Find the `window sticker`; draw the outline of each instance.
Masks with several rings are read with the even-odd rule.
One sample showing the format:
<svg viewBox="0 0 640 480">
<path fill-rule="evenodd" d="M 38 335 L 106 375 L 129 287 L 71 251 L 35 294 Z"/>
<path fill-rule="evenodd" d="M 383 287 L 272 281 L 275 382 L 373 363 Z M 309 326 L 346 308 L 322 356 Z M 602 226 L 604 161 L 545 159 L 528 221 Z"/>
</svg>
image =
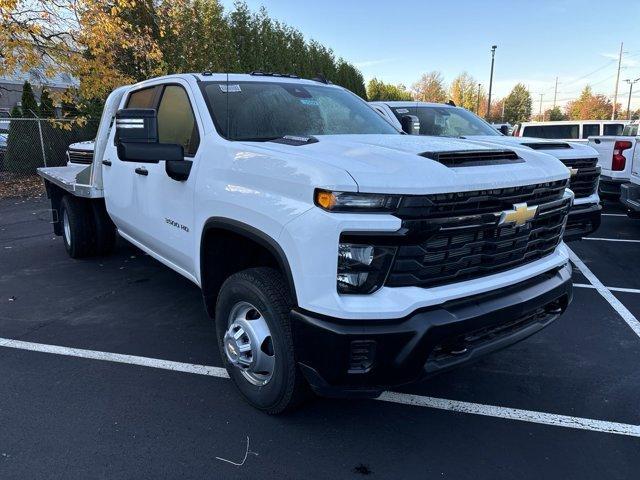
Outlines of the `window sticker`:
<svg viewBox="0 0 640 480">
<path fill-rule="evenodd" d="M 312 99 L 302 98 L 304 99 L 300 99 L 300 102 L 305 105 L 315 106 L 319 106 L 318 100 Z"/>
<path fill-rule="evenodd" d="M 409 113 L 409 110 L 405 108 L 398 108 L 397 110 L 396 108 L 396 113 L 401 114 L 405 114 Z"/>
<path fill-rule="evenodd" d="M 241 92 L 241 88 L 240 85 L 236 84 L 220 84 L 219 86 L 221 91 L 225 93 L 234 93 Z"/>
</svg>

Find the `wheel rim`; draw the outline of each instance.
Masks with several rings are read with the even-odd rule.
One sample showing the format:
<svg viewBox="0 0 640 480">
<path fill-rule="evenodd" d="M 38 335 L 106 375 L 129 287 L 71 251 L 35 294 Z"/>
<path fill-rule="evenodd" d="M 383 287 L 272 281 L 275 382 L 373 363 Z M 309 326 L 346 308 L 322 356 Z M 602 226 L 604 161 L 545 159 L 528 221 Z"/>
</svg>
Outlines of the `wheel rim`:
<svg viewBox="0 0 640 480">
<path fill-rule="evenodd" d="M 63 210 L 63 227 L 65 240 L 68 245 L 70 245 L 71 230 L 70 223 L 68 215 L 67 209 Z"/>
<path fill-rule="evenodd" d="M 261 386 L 266 385 L 272 378 L 275 366 L 275 355 L 271 333 L 265 318 L 258 309 L 248 302 L 239 302 L 232 308 L 228 318 L 228 328 L 224 337 L 224 349 L 227 359 L 234 367 L 239 369 L 245 379 L 254 385 Z"/>
</svg>

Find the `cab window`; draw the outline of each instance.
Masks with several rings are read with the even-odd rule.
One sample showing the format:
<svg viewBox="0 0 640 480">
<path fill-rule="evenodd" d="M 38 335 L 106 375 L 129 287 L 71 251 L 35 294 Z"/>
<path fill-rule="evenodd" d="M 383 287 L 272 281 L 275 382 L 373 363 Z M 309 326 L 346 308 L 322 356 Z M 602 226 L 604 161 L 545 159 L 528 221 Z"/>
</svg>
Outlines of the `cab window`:
<svg viewBox="0 0 640 480">
<path fill-rule="evenodd" d="M 583 139 L 587 139 L 590 136 L 596 136 L 600 135 L 600 124 L 583 124 L 583 128 L 582 137 Z"/>
<path fill-rule="evenodd" d="M 126 106 L 126 108 L 153 108 L 154 102 L 158 87 L 150 87 L 132 92 L 129 96 Z"/>
<path fill-rule="evenodd" d="M 194 113 L 187 94 L 183 87 L 176 85 L 168 85 L 164 89 L 158 108 L 157 114 L 158 122 L 158 137 L 160 143 L 170 143 L 183 145 L 185 154 L 190 157 L 196 153 L 199 143 L 199 136 Z"/>
<path fill-rule="evenodd" d="M 624 129 L 624 125 L 622 124 L 605 124 L 604 126 L 604 130 L 603 135 L 608 136 L 617 136 L 621 135 Z M 637 130 L 637 124 L 636 126 L 636 132 Z"/>
<path fill-rule="evenodd" d="M 522 136 L 527 137 L 532 137 L 552 139 L 579 139 L 579 124 L 564 124 L 562 125 L 530 125 L 523 128 Z"/>
</svg>

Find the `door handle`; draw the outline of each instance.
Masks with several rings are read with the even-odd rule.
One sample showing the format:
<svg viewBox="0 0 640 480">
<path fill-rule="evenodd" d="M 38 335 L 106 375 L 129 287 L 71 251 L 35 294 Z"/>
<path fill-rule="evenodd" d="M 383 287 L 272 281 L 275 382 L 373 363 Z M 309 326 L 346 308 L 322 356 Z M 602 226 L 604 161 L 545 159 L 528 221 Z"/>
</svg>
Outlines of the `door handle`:
<svg viewBox="0 0 640 480">
<path fill-rule="evenodd" d="M 139 167 L 135 169 L 135 173 L 139 175 L 147 176 L 148 175 L 148 171 L 146 168 L 142 167 Z"/>
<path fill-rule="evenodd" d="M 102 164 L 106 166 L 111 166 L 112 164 L 113 163 L 109 160 L 104 160 L 103 159 Z"/>
</svg>

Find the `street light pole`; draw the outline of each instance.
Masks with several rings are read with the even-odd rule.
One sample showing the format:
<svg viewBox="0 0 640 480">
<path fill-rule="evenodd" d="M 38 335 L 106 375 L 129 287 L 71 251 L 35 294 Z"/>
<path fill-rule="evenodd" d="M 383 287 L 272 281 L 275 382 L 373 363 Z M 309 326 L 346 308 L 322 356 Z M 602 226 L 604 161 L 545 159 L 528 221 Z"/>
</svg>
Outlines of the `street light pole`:
<svg viewBox="0 0 640 480">
<path fill-rule="evenodd" d="M 631 99 L 633 86 L 636 82 L 640 81 L 640 78 L 638 78 L 634 80 L 627 79 L 623 80 L 629 84 L 629 86 L 628 107 L 627 108 L 627 119 L 629 120 L 631 119 L 630 108 Z"/>
<path fill-rule="evenodd" d="M 476 114 L 479 115 L 480 101 L 480 93 L 481 83 L 478 83 L 477 100 L 476 110 Z"/>
<path fill-rule="evenodd" d="M 495 53 L 497 46 L 498 45 L 493 45 L 491 49 L 492 58 L 491 60 L 491 64 L 490 79 L 488 95 L 487 110 L 487 115 L 489 115 L 491 106 L 492 86 L 494 67 Z"/>
<path fill-rule="evenodd" d="M 541 93 L 540 96 L 539 117 L 538 121 L 544 121 L 544 119 L 542 113 L 542 105 L 543 93 Z"/>
</svg>

